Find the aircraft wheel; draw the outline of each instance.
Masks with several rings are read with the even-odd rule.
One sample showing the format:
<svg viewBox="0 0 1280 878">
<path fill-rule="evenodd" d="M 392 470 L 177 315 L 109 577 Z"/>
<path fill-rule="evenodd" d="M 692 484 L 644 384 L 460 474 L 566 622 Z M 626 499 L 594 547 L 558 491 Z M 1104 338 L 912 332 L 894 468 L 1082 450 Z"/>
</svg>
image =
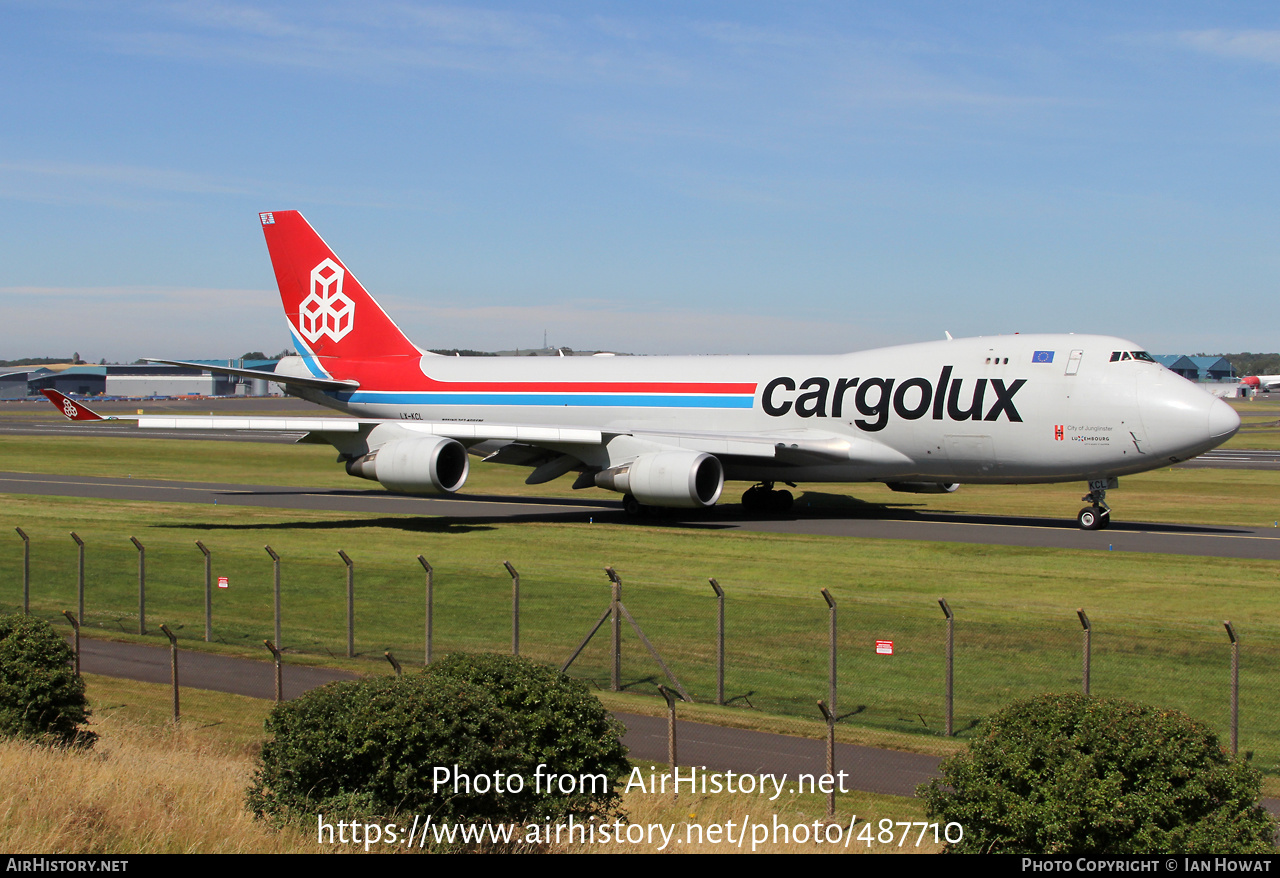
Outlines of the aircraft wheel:
<svg viewBox="0 0 1280 878">
<path fill-rule="evenodd" d="M 623 509 L 628 516 L 637 517 L 641 515 L 643 511 L 643 507 L 635 497 L 629 493 L 623 496 Z"/>
<path fill-rule="evenodd" d="M 1103 523 L 1105 514 L 1105 520 L 1109 521 L 1109 514 L 1099 507 L 1090 506 L 1082 508 L 1077 515 L 1077 520 L 1080 528 L 1087 530 L 1097 530 L 1107 526 Z"/>
<path fill-rule="evenodd" d="M 1110 509 L 1103 507 L 1099 513 L 1099 522 L 1098 529 L 1105 529 L 1109 527 L 1110 523 Z"/>
<path fill-rule="evenodd" d="M 792 509 L 794 502 L 794 498 L 791 492 L 786 490 L 777 490 L 770 492 L 769 505 L 771 511 L 780 512 L 786 512 Z"/>
<path fill-rule="evenodd" d="M 741 504 L 744 511 L 754 513 L 760 511 L 766 504 L 765 491 L 759 486 L 754 486 L 747 489 L 742 496 Z"/>
</svg>

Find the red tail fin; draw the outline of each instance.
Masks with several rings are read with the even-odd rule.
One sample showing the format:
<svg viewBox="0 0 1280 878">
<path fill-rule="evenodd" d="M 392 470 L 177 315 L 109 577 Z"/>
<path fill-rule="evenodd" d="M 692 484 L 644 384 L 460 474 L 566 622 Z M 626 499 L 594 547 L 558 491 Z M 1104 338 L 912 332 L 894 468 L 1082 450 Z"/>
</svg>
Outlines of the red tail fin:
<svg viewBox="0 0 1280 878">
<path fill-rule="evenodd" d="M 76 402 L 58 391 L 53 389 L 42 389 L 40 392 L 69 419 L 75 421 L 94 421 L 105 420 L 102 416 L 94 412 L 82 403 Z"/>
<path fill-rule="evenodd" d="M 296 211 L 280 211 L 259 214 L 287 319 L 304 357 L 309 353 L 319 359 L 324 370 L 335 377 L 345 377 L 335 360 L 369 361 L 389 357 L 419 357 L 423 354 L 402 332 L 301 215 Z"/>
</svg>

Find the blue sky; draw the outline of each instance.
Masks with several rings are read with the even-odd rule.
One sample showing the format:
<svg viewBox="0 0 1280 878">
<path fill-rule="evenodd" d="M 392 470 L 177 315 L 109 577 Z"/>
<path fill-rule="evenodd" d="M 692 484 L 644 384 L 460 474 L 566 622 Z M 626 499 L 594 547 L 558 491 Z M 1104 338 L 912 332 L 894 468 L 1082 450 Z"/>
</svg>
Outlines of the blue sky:
<svg viewBox="0 0 1280 878">
<path fill-rule="evenodd" d="M 551 344 L 652 353 L 827 353 L 936 338 L 1036 331 L 1111 332 L 1158 352 L 1275 351 L 1280 237 L 1280 8 L 1273 4 L 812 2 L 490 3 L 0 2 L 0 358 L 80 353 L 87 358 L 214 357 L 282 349 L 288 342 L 256 213 L 299 208 L 419 345 L 496 349 Z"/>
</svg>

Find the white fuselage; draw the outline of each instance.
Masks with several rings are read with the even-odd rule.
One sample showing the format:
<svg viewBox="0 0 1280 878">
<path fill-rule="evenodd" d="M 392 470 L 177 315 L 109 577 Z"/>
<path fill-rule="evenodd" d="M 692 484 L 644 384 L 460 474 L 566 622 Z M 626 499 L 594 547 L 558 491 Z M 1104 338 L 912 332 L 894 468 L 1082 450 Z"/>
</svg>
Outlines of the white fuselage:
<svg viewBox="0 0 1280 878">
<path fill-rule="evenodd" d="M 770 460 L 724 453 L 725 476 L 730 479 L 812 481 L 917 480 L 936 482 L 1043 482 L 1098 479 L 1149 470 L 1195 456 L 1223 442 L 1240 426 L 1233 409 L 1158 364 L 1134 359 L 1112 362 L 1113 351 L 1140 351 L 1139 345 L 1119 338 L 1064 334 L 999 336 L 920 343 L 835 356 L 559 357 L 493 358 L 422 357 L 419 374 L 400 387 L 366 388 L 350 393 L 291 390 L 307 399 L 365 418 L 395 418 L 411 434 L 416 421 L 482 425 L 489 422 L 583 428 L 619 434 L 593 448 L 572 449 L 587 466 L 609 467 L 671 443 L 670 436 L 760 435 L 781 441 L 792 433 L 811 442 L 824 436 L 848 445 L 847 461 L 829 458 Z M 696 382 L 706 386 L 706 393 L 687 389 Z M 397 431 L 382 431 L 382 442 Z"/>
</svg>

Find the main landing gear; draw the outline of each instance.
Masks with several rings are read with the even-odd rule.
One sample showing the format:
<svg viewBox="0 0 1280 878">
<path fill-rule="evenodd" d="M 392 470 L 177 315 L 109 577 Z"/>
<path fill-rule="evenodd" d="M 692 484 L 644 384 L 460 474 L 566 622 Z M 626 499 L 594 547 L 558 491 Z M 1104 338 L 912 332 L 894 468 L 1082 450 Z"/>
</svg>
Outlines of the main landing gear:
<svg viewBox="0 0 1280 878">
<path fill-rule="evenodd" d="M 1078 512 L 1077 519 L 1080 528 L 1087 530 L 1099 530 L 1107 528 L 1110 523 L 1110 510 L 1105 502 L 1106 488 L 1116 486 L 1115 479 L 1111 480 L 1090 480 L 1089 485 L 1090 491 L 1081 499 L 1092 504 L 1083 508 Z"/>
<path fill-rule="evenodd" d="M 794 498 L 791 492 L 786 490 L 774 490 L 772 481 L 767 481 L 747 489 L 742 496 L 742 506 L 744 511 L 752 513 L 766 512 L 783 513 L 789 511 L 793 506 Z M 791 487 L 796 487 L 788 482 Z"/>
</svg>

